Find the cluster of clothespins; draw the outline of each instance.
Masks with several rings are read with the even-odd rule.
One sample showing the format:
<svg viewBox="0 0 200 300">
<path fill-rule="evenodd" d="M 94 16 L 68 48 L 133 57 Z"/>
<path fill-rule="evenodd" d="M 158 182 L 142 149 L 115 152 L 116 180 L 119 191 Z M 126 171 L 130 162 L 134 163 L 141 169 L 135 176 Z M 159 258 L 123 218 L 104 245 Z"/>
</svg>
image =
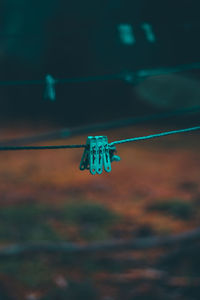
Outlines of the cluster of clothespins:
<svg viewBox="0 0 200 300">
<path fill-rule="evenodd" d="M 86 145 L 81 161 L 80 166 L 80 170 L 86 170 L 84 169 L 90 170 L 91 175 L 100 174 L 103 172 L 103 168 L 106 172 L 111 172 L 111 163 L 114 161 L 120 161 L 120 157 L 116 155 L 115 156 L 116 148 L 117 147 L 108 144 L 108 138 L 105 136 L 89 136 L 87 139 Z"/>
</svg>

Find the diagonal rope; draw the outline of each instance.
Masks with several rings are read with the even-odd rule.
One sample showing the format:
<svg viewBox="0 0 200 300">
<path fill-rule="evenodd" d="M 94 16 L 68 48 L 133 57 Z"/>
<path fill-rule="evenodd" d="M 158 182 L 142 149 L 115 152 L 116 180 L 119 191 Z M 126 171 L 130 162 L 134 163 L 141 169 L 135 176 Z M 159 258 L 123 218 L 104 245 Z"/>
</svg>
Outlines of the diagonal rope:
<svg viewBox="0 0 200 300">
<path fill-rule="evenodd" d="M 157 138 L 170 135 L 181 133 L 184 133 L 194 131 L 200 130 L 200 126 L 195 126 L 197 127 L 193 127 L 184 129 L 170 131 L 158 133 L 159 134 L 155 134 L 144 136 L 138 137 L 127 139 L 122 140 L 118 141 L 115 141 L 109 144 L 109 146 L 131 142 L 145 140 L 150 139 Z"/>
</svg>

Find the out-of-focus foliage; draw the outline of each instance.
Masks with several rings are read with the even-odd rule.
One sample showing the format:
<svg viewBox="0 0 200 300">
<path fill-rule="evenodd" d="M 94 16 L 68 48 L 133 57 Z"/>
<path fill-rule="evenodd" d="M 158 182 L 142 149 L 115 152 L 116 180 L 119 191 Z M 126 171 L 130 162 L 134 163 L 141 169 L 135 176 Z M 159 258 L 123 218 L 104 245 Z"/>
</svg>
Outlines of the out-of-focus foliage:
<svg viewBox="0 0 200 300">
<path fill-rule="evenodd" d="M 5 207 L 0 210 L 0 240 L 4 242 L 7 241 L 17 241 L 21 242 L 25 241 L 50 240 L 59 240 L 59 237 L 50 225 L 48 221 L 52 214 L 52 210 L 39 205 L 31 205 L 27 203 L 22 205 L 12 206 Z"/>
<path fill-rule="evenodd" d="M 109 228 L 114 222 L 115 224 L 118 219 L 116 215 L 103 205 L 97 203 L 76 201 L 76 202 L 67 205 L 63 210 L 63 216 L 66 221 L 75 225 L 78 225 L 80 234 L 83 237 L 90 240 L 95 240 L 104 239 L 109 237 Z"/>
<path fill-rule="evenodd" d="M 148 208 L 153 211 L 157 211 L 162 213 L 166 213 L 176 218 L 179 218 L 185 220 L 189 219 L 193 217 L 194 217 L 195 211 L 194 207 L 194 203 L 189 202 L 185 202 L 177 199 L 171 199 L 169 200 L 163 200 L 159 202 L 153 204 Z"/>
<path fill-rule="evenodd" d="M 96 300 L 100 299 L 97 291 L 95 290 L 94 285 L 92 282 L 79 282 L 81 283 L 75 282 L 69 282 L 67 288 L 59 289 L 61 288 L 54 289 L 54 291 L 49 293 L 50 294 L 40 300 L 81 300 L 85 299 L 90 300 Z"/>
</svg>

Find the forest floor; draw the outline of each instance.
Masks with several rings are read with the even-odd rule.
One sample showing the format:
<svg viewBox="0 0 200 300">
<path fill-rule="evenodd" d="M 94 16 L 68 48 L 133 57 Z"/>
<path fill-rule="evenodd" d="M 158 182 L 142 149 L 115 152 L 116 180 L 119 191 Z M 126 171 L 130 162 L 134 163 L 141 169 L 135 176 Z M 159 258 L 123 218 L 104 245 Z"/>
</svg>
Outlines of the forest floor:
<svg viewBox="0 0 200 300">
<path fill-rule="evenodd" d="M 2 246 L 27 242 L 50 241 L 68 241 L 82 244 L 113 239 L 128 239 L 138 237 L 163 236 L 171 234 L 185 232 L 200 226 L 200 147 L 199 132 L 189 134 L 180 134 L 147 141 L 124 144 L 117 147 L 121 161 L 112 163 L 112 172 L 93 176 L 87 171 L 79 171 L 82 149 L 52 150 L 42 151 L 0 152 L 0 242 Z M 41 299 L 99 300 L 172 299 L 200 299 L 200 260 L 197 255 L 184 256 L 181 262 L 177 259 L 169 270 L 158 268 L 156 264 L 157 257 L 163 254 L 164 250 L 135 252 L 131 251 L 114 255 L 105 254 L 87 257 L 68 257 L 61 255 L 48 255 L 42 254 L 35 256 L 5 259 L 0 261 L 0 299 L 28 300 Z M 110 141 L 159 132 L 156 124 L 149 126 L 137 126 L 106 132 Z M 18 125 L 0 129 L 1 139 L 18 137 L 40 132 L 44 132 L 47 128 L 23 128 Z M 43 145 L 74 144 L 86 143 L 86 135 L 60 141 L 43 143 Z M 174 129 L 161 125 L 159 131 Z M 145 267 L 136 261 L 151 262 Z"/>
</svg>

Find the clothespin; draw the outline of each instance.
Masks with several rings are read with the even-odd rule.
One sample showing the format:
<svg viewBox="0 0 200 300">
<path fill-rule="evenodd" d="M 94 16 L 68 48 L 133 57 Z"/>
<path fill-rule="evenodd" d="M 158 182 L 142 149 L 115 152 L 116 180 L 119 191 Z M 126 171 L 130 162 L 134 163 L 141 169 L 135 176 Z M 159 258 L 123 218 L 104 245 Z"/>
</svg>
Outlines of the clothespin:
<svg viewBox="0 0 200 300">
<path fill-rule="evenodd" d="M 80 170 L 83 170 L 88 169 L 92 175 L 99 174 L 103 173 L 103 167 L 106 172 L 111 172 L 111 162 L 115 161 L 119 161 L 121 159 L 113 154 L 117 151 L 116 150 L 115 146 L 111 146 L 108 144 L 108 140 L 106 136 L 89 136 L 86 143 L 86 147 L 83 154 L 80 165 Z"/>
<path fill-rule="evenodd" d="M 137 42 L 136 41 L 132 25 L 128 24 L 119 24 L 118 27 L 119 34 L 121 42 L 125 45 L 133 45 Z"/>
<path fill-rule="evenodd" d="M 55 101 L 56 99 L 55 85 L 56 81 L 49 73 L 48 76 L 47 74 L 45 78 L 46 84 L 46 88 L 44 98 L 52 101 Z"/>
<path fill-rule="evenodd" d="M 144 31 L 146 36 L 147 41 L 150 43 L 155 43 L 156 41 L 156 37 L 154 33 L 152 25 L 148 23 L 143 23 L 142 25 L 141 23 L 141 27 Z"/>
</svg>

